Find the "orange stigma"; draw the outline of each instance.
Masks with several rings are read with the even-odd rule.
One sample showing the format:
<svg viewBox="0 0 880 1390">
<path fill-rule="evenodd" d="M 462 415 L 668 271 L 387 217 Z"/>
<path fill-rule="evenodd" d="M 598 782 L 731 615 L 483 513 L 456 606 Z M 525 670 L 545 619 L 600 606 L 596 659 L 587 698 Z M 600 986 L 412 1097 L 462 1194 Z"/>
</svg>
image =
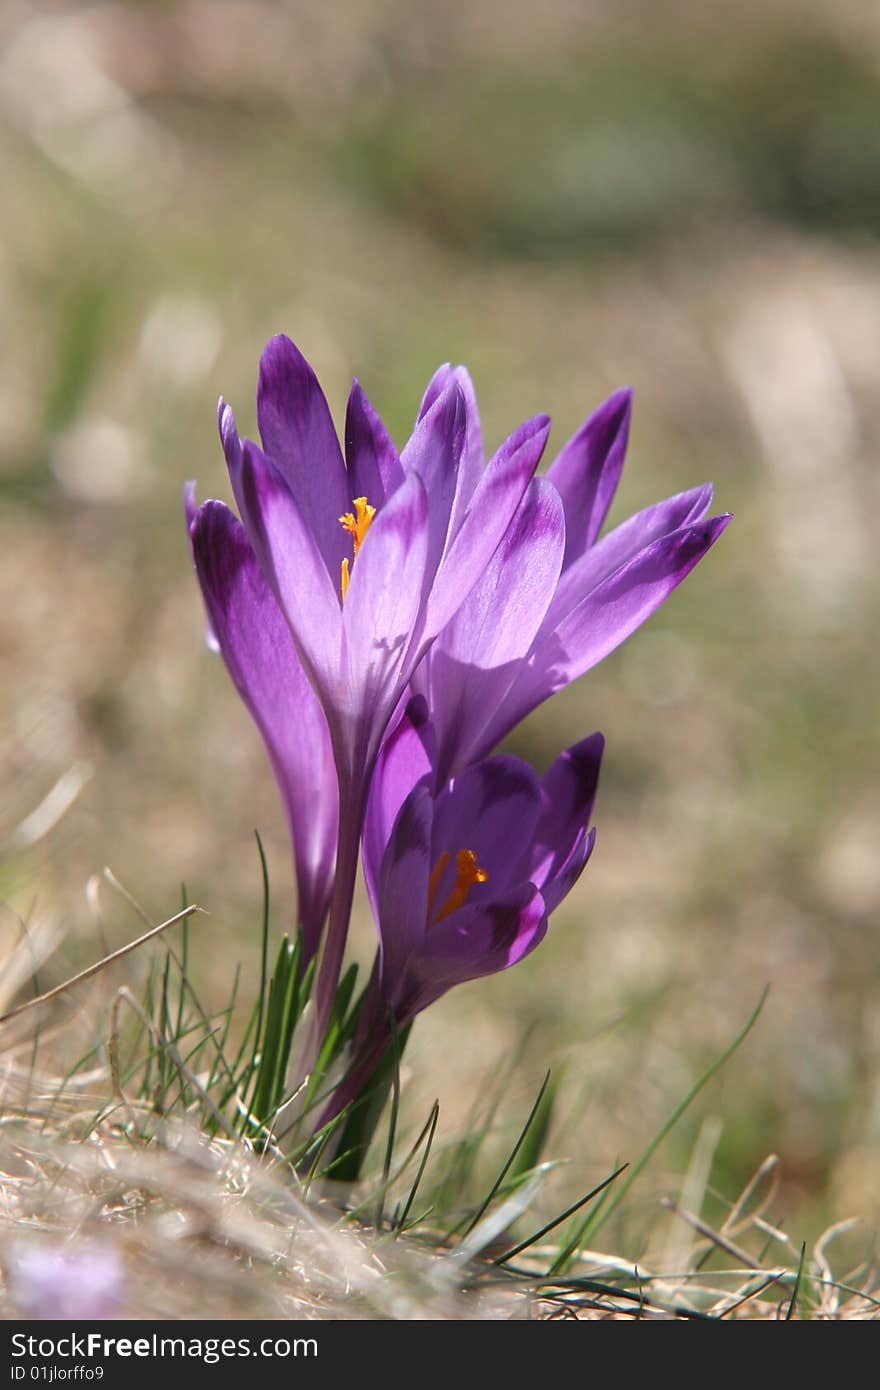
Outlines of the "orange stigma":
<svg viewBox="0 0 880 1390">
<path fill-rule="evenodd" d="M 354 511 L 342 515 L 338 522 L 353 539 L 353 563 L 377 510 L 368 503 L 364 496 L 353 500 Z M 350 566 L 347 556 L 341 562 L 341 587 L 343 602 L 347 593 L 350 576 Z"/>
<path fill-rule="evenodd" d="M 456 882 L 451 892 L 437 914 L 432 915 L 436 895 L 444 872 L 450 861 L 450 856 L 448 852 L 441 854 L 431 874 L 429 885 L 428 907 L 429 925 L 436 924 L 466 904 L 471 890 L 474 886 L 488 881 L 488 874 L 478 863 L 476 854 L 472 850 L 462 849 L 456 854 Z"/>
</svg>

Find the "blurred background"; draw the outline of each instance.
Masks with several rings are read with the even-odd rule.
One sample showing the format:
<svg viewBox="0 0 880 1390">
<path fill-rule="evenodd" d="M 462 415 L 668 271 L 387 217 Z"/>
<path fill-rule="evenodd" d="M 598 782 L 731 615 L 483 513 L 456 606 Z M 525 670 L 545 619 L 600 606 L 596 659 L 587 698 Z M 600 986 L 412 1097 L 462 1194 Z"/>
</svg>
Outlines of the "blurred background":
<svg viewBox="0 0 880 1390">
<path fill-rule="evenodd" d="M 177 909 L 181 884 L 212 913 L 194 929 L 193 963 L 209 999 L 224 999 L 236 960 L 254 980 L 259 916 L 258 825 L 270 853 L 276 934 L 290 924 L 293 888 L 282 817 L 261 745 L 218 660 L 207 653 L 180 508 L 183 480 L 197 477 L 200 496 L 229 495 L 214 425 L 221 390 L 252 435 L 258 354 L 271 333 L 288 331 L 315 366 L 339 423 L 356 372 L 399 443 L 406 439 L 426 380 L 442 360 L 466 362 L 475 379 L 489 447 L 538 410 L 554 416 L 551 454 L 616 386 L 636 390 L 630 456 L 612 519 L 710 478 L 735 523 L 698 570 L 632 641 L 525 725 L 511 746 L 543 767 L 563 746 L 600 727 L 608 740 L 594 861 L 527 967 L 457 991 L 418 1022 L 408 1055 L 413 1120 L 439 1095 L 446 1138 L 459 1131 L 487 1076 L 521 1050 L 503 1117 L 518 1126 L 548 1061 L 566 1062 L 557 1150 L 571 1159 L 559 1188 L 582 1191 L 620 1158 L 634 1158 L 710 1058 L 730 1041 L 769 981 L 770 999 L 753 1035 L 667 1142 L 630 1206 L 634 1223 L 679 1183 L 699 1132 L 714 1155 L 713 1184 L 732 1198 L 768 1152 L 781 1155 L 783 1186 L 773 1214 L 799 1240 L 830 1220 L 880 1210 L 880 1008 L 877 919 L 880 896 L 875 529 L 880 392 L 880 12 L 873 0 L 743 0 L 736 8 L 641 0 L 270 3 L 218 0 L 80 5 L 5 0 L 0 13 L 0 421 L 0 667 L 4 934 L 19 932 L 17 917 L 64 927 L 66 959 L 81 964 L 135 934 L 139 924 L 110 899 L 99 929 L 84 886 L 107 863 L 158 921 Z M 355 949 L 370 955 L 373 929 L 362 906 Z"/>
</svg>

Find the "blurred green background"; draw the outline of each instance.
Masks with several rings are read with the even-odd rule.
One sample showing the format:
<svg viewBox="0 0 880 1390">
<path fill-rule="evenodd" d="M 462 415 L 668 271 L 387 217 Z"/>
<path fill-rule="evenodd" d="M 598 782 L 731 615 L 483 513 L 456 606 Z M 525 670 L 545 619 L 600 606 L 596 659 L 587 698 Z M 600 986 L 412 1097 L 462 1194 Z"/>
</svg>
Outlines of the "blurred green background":
<svg viewBox="0 0 880 1390">
<path fill-rule="evenodd" d="M 259 350 L 272 332 L 288 331 L 318 370 L 338 422 L 355 372 L 402 444 L 431 371 L 448 358 L 471 367 L 490 447 L 533 412 L 552 413 L 556 448 L 615 386 L 636 389 L 630 456 L 613 517 L 710 478 L 735 523 L 692 578 L 626 647 L 526 723 L 512 747 L 544 766 L 564 745 L 599 727 L 608 738 L 594 861 L 528 966 L 453 994 L 418 1023 L 408 1056 L 413 1117 L 440 1095 L 445 1133 L 454 1135 L 485 1078 L 533 1026 L 510 1092 L 509 1123 L 521 1119 L 547 1060 L 567 1058 L 567 1184 L 579 1190 L 642 1147 L 706 1061 L 730 1040 L 769 981 L 772 994 L 756 1032 L 665 1147 L 640 1189 L 644 1215 L 681 1177 L 702 1121 L 721 1118 L 713 1182 L 732 1198 L 766 1153 L 781 1155 L 783 1187 L 773 1215 L 799 1238 L 829 1220 L 880 1210 L 880 1010 L 877 921 L 880 892 L 875 541 L 880 384 L 880 14 L 872 0 L 695 7 L 676 0 L 525 4 L 486 0 L 290 3 L 4 4 L 0 13 L 0 362 L 2 895 L 17 914 L 64 925 L 69 958 L 92 959 L 99 933 L 83 885 L 106 863 L 159 920 L 177 907 L 180 880 L 213 914 L 196 927 L 194 953 L 208 993 L 226 991 L 236 959 L 255 969 L 259 882 L 252 828 L 264 832 L 273 874 L 276 931 L 286 926 L 293 887 L 282 820 L 260 744 L 219 662 L 207 652 L 180 512 L 183 480 L 197 477 L 201 496 L 228 496 L 213 414 L 221 390 L 250 434 Z M 134 934 L 135 922 L 106 899 L 104 930 L 114 946 Z M 362 906 L 355 946 L 366 957 L 373 932 Z"/>
</svg>

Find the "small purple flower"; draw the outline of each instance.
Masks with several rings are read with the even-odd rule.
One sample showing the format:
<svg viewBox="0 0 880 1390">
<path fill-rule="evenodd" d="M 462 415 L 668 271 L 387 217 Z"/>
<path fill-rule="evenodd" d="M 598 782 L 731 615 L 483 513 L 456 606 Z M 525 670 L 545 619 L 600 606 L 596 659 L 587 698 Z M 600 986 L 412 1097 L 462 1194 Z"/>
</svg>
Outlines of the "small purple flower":
<svg viewBox="0 0 880 1390">
<path fill-rule="evenodd" d="M 546 476 L 526 492 L 507 533 L 487 566 L 414 675 L 411 687 L 426 696 L 439 739 L 439 766 L 443 776 L 486 754 L 537 705 L 597 664 L 644 622 L 698 563 L 731 520 L 729 514 L 706 518 L 713 492 L 709 484 L 669 498 L 637 514 L 600 539 L 599 535 L 619 481 L 629 432 L 631 393 L 619 390 L 588 419 L 555 459 Z M 472 388 L 465 393 L 472 412 L 476 411 Z M 457 368 L 459 382 L 467 375 Z"/>
<path fill-rule="evenodd" d="M 12 1254 L 7 1270 L 11 1295 L 23 1317 L 41 1320 L 98 1320 L 112 1318 L 118 1314 L 122 1301 L 123 1269 L 117 1250 L 107 1245 L 86 1245 L 79 1247 L 49 1242 L 18 1247 Z"/>
<path fill-rule="evenodd" d="M 577 881 L 592 852 L 596 832 L 589 830 L 604 741 L 596 733 L 564 752 L 540 781 L 530 766 L 517 758 L 499 755 L 471 765 L 446 784 L 436 781 L 436 745 L 423 702 L 416 698 L 385 745 L 375 773 L 364 831 L 364 872 L 380 936 L 379 966 L 373 989 L 374 1024 L 382 1031 L 390 1007 L 400 1027 L 455 984 L 507 968 L 531 952 L 544 937 L 549 915 Z M 372 1025 L 362 1021 L 361 1034 Z"/>
</svg>

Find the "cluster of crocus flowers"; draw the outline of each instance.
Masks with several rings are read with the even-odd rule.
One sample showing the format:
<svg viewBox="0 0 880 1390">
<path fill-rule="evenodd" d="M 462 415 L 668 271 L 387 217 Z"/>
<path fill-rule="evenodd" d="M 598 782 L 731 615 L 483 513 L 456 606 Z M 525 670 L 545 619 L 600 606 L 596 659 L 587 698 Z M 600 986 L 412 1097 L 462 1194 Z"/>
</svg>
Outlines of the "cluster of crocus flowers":
<svg viewBox="0 0 880 1390">
<path fill-rule="evenodd" d="M 296 869 L 304 959 L 317 958 L 311 1060 L 317 1055 L 339 984 L 360 854 L 380 940 L 376 963 L 361 1005 L 348 1090 L 364 1081 L 391 1034 L 456 983 L 506 968 L 528 954 L 545 935 L 549 915 L 576 881 L 592 850 L 591 816 L 603 743 L 596 734 L 563 753 L 541 780 L 526 763 L 491 753 L 508 732 L 536 706 L 603 659 L 655 610 L 715 542 L 730 517 L 707 517 L 712 495 L 708 486 L 667 499 L 600 536 L 624 464 L 631 405 L 629 392 L 618 392 L 585 422 L 541 477 L 535 475 L 549 436 L 549 418 L 539 415 L 519 427 L 487 461 L 473 387 L 464 368 L 441 367 L 428 386 L 411 436 L 400 453 L 357 381 L 349 394 L 342 451 L 316 375 L 289 338 L 276 337 L 262 354 L 256 416 L 262 445 L 239 438 L 231 409 L 221 400 L 218 425 L 240 520 L 222 502 L 186 500 L 192 548 L 212 637 L 263 737 L 287 812 Z"/>
</svg>

